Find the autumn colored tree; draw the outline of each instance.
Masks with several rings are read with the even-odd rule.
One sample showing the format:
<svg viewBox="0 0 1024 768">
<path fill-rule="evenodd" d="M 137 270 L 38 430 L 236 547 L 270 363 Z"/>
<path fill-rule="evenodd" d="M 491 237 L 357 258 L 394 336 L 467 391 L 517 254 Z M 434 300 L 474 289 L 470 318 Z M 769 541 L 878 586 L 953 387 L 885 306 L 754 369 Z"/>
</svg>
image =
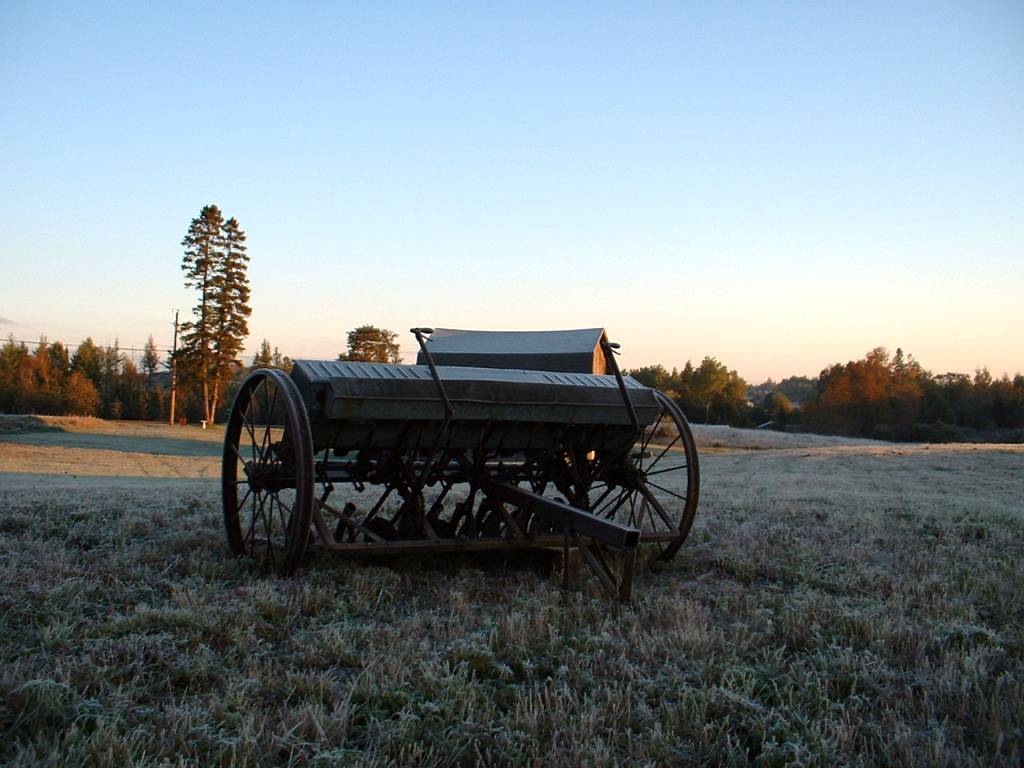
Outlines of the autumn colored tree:
<svg viewBox="0 0 1024 768">
<path fill-rule="evenodd" d="M 67 398 L 66 402 L 67 412 L 74 415 L 96 416 L 100 403 L 100 395 L 91 379 L 80 370 L 72 370 L 68 380 L 66 394 Z"/>
<path fill-rule="evenodd" d="M 60 414 L 64 407 L 65 394 L 64 387 L 67 365 L 66 353 L 60 345 L 50 345 L 44 337 L 40 339 L 32 360 L 32 364 L 34 379 L 33 384 L 35 391 L 31 410 L 38 413 L 53 414 Z"/>
<path fill-rule="evenodd" d="M 901 349 L 894 358 L 881 346 L 867 353 L 863 359 L 842 364 L 836 364 L 821 372 L 818 384 L 818 397 L 808 404 L 807 411 L 810 425 L 822 431 L 842 434 L 868 436 L 888 436 L 890 432 L 908 430 L 920 420 L 921 404 L 923 396 L 922 381 L 929 377 L 911 357 L 905 357 Z"/>
</svg>

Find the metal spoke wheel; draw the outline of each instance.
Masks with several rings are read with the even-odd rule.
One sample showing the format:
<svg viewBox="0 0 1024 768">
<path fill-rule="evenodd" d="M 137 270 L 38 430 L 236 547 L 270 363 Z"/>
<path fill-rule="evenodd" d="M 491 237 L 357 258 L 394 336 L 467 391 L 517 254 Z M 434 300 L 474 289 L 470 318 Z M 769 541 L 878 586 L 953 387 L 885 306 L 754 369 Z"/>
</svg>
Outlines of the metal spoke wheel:
<svg viewBox="0 0 1024 768">
<path fill-rule="evenodd" d="M 293 574 L 301 561 L 308 543 L 314 498 L 313 450 L 308 416 L 296 386 L 286 374 L 277 369 L 258 369 L 245 379 L 232 404 L 225 436 L 222 473 L 223 510 L 229 546 L 235 554 L 253 557 L 267 570 L 273 570 L 285 575 Z"/>
<path fill-rule="evenodd" d="M 692 431 L 681 409 L 668 395 L 655 391 L 655 395 L 660 407 L 659 414 L 626 456 L 618 458 L 599 456 L 594 459 L 591 474 L 597 478 L 588 488 L 588 506 L 592 513 L 641 529 L 641 542 L 655 542 L 660 550 L 660 559 L 670 560 L 683 544 L 692 526 L 699 498 L 699 465 Z"/>
</svg>

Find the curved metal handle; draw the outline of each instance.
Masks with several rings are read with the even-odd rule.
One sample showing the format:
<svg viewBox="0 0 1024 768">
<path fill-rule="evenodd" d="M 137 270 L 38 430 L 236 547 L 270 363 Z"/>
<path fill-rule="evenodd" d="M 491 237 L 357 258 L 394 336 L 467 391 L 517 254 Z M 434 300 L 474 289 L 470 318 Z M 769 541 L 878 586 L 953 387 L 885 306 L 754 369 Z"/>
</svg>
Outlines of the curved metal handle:
<svg viewBox="0 0 1024 768">
<path fill-rule="evenodd" d="M 607 341 L 601 341 L 601 345 L 605 352 L 607 362 L 615 377 L 622 396 L 628 410 L 631 422 L 638 437 L 642 432 L 642 428 L 635 407 L 630 398 L 622 375 L 615 359 L 616 350 L 621 346 L 617 343 Z"/>
<path fill-rule="evenodd" d="M 437 388 L 444 409 L 445 415 L 444 421 L 442 427 L 442 433 L 447 427 L 454 413 L 453 407 L 448 397 L 429 350 L 426 343 L 425 335 L 433 333 L 433 329 L 423 328 L 412 328 L 410 330 L 415 336 L 426 360 L 433 379 Z"/>
</svg>

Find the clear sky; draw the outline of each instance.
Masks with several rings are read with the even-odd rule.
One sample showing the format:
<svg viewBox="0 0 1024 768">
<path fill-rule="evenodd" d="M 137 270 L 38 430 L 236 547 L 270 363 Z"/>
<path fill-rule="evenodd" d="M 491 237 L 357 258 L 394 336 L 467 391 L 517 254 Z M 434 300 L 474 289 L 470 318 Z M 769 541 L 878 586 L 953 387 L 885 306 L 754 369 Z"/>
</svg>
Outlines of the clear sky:
<svg viewBox="0 0 1024 768">
<path fill-rule="evenodd" d="M 410 356 L 412 325 L 512 329 L 603 326 L 622 344 L 627 367 L 660 362 L 670 367 L 713 354 L 751 381 L 816 372 L 878 346 L 903 347 L 936 373 L 987 365 L 996 373 L 1024 371 L 1024 4 L 1019 2 L 833 3 L 267 3 L 65 4 L 5 1 L 0 12 L 0 334 L 141 345 L 149 333 L 168 346 L 173 309 L 194 305 L 182 283 L 180 242 L 191 218 L 211 201 L 239 220 L 249 236 L 253 298 L 250 351 L 265 337 L 293 357 L 335 356 L 350 328 L 366 322 L 397 330 Z"/>
</svg>

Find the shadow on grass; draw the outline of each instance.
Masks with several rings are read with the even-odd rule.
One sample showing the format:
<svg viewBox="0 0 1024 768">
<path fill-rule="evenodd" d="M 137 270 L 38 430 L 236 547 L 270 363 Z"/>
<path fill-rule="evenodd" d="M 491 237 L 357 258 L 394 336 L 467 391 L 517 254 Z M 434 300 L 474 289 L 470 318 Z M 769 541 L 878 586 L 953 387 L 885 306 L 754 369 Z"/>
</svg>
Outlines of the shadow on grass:
<svg viewBox="0 0 1024 768">
<path fill-rule="evenodd" d="M 0 431 L 0 442 L 59 448 L 97 449 L 121 452 L 193 457 L 212 457 L 221 455 L 221 444 L 204 440 L 147 436 L 69 432 L 41 421 L 41 427 L 15 431 Z"/>
<path fill-rule="evenodd" d="M 302 570 L 315 570 L 328 572 L 337 567 L 352 568 L 379 566 L 399 574 L 428 573 L 453 575 L 470 570 L 478 571 L 487 576 L 493 576 L 507 573 L 533 572 L 547 576 L 556 568 L 560 568 L 562 554 L 560 550 L 543 548 L 504 552 L 407 553 L 391 555 L 335 555 L 325 550 L 319 550 L 306 555 Z"/>
<path fill-rule="evenodd" d="M 28 432 L 59 432 L 64 430 L 60 427 L 49 423 L 40 417 L 32 415 L 14 415 L 0 414 L 0 435 L 13 434 Z"/>
</svg>

